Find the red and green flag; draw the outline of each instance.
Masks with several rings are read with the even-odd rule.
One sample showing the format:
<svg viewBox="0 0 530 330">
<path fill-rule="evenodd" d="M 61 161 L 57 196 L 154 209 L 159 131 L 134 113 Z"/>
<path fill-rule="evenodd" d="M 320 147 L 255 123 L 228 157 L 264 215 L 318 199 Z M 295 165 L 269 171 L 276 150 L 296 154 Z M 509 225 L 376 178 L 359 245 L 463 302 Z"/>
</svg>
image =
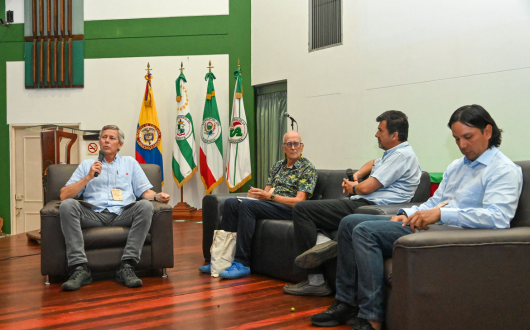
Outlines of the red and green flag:
<svg viewBox="0 0 530 330">
<path fill-rule="evenodd" d="M 213 80 L 216 79 L 213 73 L 209 72 L 204 79 L 208 81 L 207 91 L 201 128 L 200 155 L 200 168 L 201 178 L 204 184 L 206 190 L 206 194 L 210 194 L 223 180 L 223 144 L 221 123 L 216 100 Z"/>
</svg>

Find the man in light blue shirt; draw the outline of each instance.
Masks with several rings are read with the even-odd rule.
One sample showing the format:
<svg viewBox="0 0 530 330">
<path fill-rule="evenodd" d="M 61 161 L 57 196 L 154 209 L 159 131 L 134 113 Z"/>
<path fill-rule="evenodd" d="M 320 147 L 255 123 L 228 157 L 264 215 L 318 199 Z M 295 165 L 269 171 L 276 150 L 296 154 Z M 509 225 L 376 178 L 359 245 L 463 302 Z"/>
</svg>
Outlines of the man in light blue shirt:
<svg viewBox="0 0 530 330">
<path fill-rule="evenodd" d="M 62 230 L 65 237 L 67 257 L 71 275 L 68 281 L 62 284 L 63 291 L 73 291 L 92 282 L 91 273 L 87 266 L 88 261 L 85 253 L 82 229 L 86 228 L 106 226 L 126 226 L 130 228 L 120 266 L 117 271 L 116 281 L 124 284 L 128 287 L 138 287 L 142 285 L 141 279 L 137 278 L 134 272 L 134 267 L 139 261 L 144 242 L 151 225 L 153 206 L 149 200 L 167 203 L 171 197 L 167 194 L 153 192 L 151 184 L 137 161 L 131 157 L 121 157 L 117 155 L 124 142 L 124 134 L 116 125 L 107 125 L 102 128 L 99 140 L 100 148 L 105 154 L 102 161 L 94 159 L 86 160 L 81 163 L 61 191 L 60 217 Z M 85 199 L 81 202 L 75 199 L 81 196 Z M 137 197 L 141 200 L 136 202 Z"/>
<path fill-rule="evenodd" d="M 344 192 L 352 196 L 348 199 L 336 199 L 309 201 L 303 201 L 294 205 L 293 214 L 295 245 L 296 252 L 299 256 L 295 260 L 295 272 L 308 274 L 308 280 L 292 285 L 285 285 L 283 289 L 285 293 L 296 295 L 309 295 L 322 296 L 331 294 L 332 290 L 325 280 L 319 265 L 320 255 L 336 256 L 336 243 L 328 238 L 331 232 L 336 231 L 342 218 L 353 213 L 358 207 L 376 204 L 380 205 L 410 202 L 419 184 L 421 176 L 421 169 L 417 158 L 412 148 L 407 141 L 409 124 L 407 116 L 401 111 L 390 110 L 385 112 L 375 119 L 379 123 L 376 135 L 380 149 L 385 150 L 381 159 L 369 161 L 353 174 L 353 180 L 344 179 L 342 186 Z M 365 176 L 369 176 L 366 180 L 359 182 Z"/>
<path fill-rule="evenodd" d="M 450 164 L 437 191 L 431 199 L 421 205 L 400 210 L 396 216 L 351 215 L 343 219 L 339 227 L 338 240 L 337 290 L 335 303 L 326 311 L 312 316 L 311 320 L 315 325 L 325 324 L 339 325 L 343 323 L 356 324 L 355 329 L 364 330 L 379 330 L 385 317 L 384 275 L 383 258 L 392 256 L 394 242 L 402 236 L 411 234 L 418 230 L 462 230 L 466 228 L 483 228 L 498 229 L 509 228 L 516 211 L 522 187 L 522 171 L 497 148 L 501 142 L 501 132 L 487 111 L 479 105 L 462 106 L 454 112 L 448 124 L 458 146 L 464 157 L 456 160 Z"/>
</svg>

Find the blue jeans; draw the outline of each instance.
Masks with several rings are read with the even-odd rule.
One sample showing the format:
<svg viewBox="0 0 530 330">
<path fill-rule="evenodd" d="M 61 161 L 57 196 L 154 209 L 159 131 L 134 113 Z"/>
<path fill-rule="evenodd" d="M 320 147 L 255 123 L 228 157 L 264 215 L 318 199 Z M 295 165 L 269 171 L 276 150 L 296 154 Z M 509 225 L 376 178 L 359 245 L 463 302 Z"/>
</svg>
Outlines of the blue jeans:
<svg viewBox="0 0 530 330">
<path fill-rule="evenodd" d="M 382 216 L 374 215 L 354 214 L 343 218 L 339 226 L 338 237 L 338 258 L 336 284 L 336 299 L 348 303 L 358 306 L 360 310 L 358 317 L 383 323 L 385 315 L 384 272 L 383 258 L 392 256 L 394 243 L 398 238 L 412 233 L 409 226 L 403 227 L 401 222 L 389 222 L 390 216 Z"/>
</svg>

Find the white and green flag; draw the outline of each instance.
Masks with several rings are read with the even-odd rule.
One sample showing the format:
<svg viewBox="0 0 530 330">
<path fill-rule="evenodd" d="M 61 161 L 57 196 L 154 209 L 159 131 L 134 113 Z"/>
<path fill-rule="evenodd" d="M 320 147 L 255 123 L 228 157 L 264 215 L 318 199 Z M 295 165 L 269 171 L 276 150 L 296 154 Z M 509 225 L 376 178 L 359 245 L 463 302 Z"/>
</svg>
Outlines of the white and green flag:
<svg viewBox="0 0 530 330">
<path fill-rule="evenodd" d="M 234 74 L 236 81 L 236 87 L 234 93 L 233 105 L 230 124 L 230 129 L 229 142 L 230 142 L 227 168 L 226 179 L 226 183 L 230 191 L 233 192 L 242 187 L 245 183 L 251 179 L 251 162 L 247 122 L 243 99 L 242 78 L 240 68 Z"/>
<path fill-rule="evenodd" d="M 191 179 L 197 170 L 196 154 L 195 147 L 195 137 L 192 117 L 190 111 L 188 92 L 186 88 L 186 78 L 182 72 L 176 81 L 177 101 L 177 112 L 175 132 L 175 142 L 173 146 L 173 157 L 172 162 L 173 176 L 178 188 L 180 188 Z"/>
<path fill-rule="evenodd" d="M 213 81 L 215 78 L 214 73 L 208 72 L 205 78 L 208 82 L 208 84 L 200 135 L 201 135 L 200 148 L 200 168 L 201 178 L 204 184 L 206 190 L 206 194 L 210 194 L 212 190 L 216 188 L 223 180 L 223 144 L 221 123 L 217 106 Z"/>
</svg>

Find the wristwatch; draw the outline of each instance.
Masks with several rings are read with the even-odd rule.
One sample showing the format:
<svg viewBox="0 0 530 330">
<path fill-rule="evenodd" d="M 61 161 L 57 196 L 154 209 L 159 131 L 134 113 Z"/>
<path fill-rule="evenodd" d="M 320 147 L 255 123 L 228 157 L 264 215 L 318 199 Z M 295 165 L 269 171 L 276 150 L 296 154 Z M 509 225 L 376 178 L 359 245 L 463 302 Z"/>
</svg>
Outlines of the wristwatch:
<svg viewBox="0 0 530 330">
<path fill-rule="evenodd" d="M 273 193 L 270 198 L 271 201 L 274 201 L 275 196 Z"/>
<path fill-rule="evenodd" d="M 158 200 L 156 198 L 157 194 L 157 193 L 155 193 L 153 200 L 156 201 Z"/>
<path fill-rule="evenodd" d="M 356 195 L 356 186 L 357 185 L 353 186 L 353 195 Z"/>
</svg>

